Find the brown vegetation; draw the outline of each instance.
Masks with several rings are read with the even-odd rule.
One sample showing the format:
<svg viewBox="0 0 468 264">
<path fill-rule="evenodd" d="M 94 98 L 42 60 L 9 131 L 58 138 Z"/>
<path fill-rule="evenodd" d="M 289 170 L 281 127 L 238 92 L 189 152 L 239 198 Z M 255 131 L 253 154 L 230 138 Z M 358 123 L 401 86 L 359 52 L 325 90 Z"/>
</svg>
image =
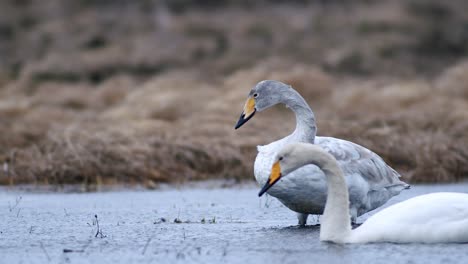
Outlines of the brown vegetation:
<svg viewBox="0 0 468 264">
<path fill-rule="evenodd" d="M 277 79 L 290 84 L 306 98 L 318 118 L 319 134 L 344 138 L 366 146 L 381 155 L 410 182 L 452 181 L 466 179 L 468 171 L 468 61 L 462 58 L 468 53 L 468 35 L 463 0 L 440 4 L 436 1 L 369 1 L 357 2 L 339 1 L 321 4 L 310 1 L 299 1 L 292 5 L 225 1 L 215 7 L 203 9 L 189 1 L 166 5 L 159 1 L 122 1 L 126 5 L 85 1 L 73 5 L 56 3 L 55 8 L 33 1 L 15 1 L 1 4 L 5 13 L 0 24 L 0 55 L 8 58 L 0 62 L 0 162 L 6 165 L 0 173 L 0 183 L 86 184 L 141 183 L 151 187 L 158 182 L 176 182 L 214 178 L 253 179 L 252 168 L 257 145 L 268 143 L 291 132 L 295 123 L 291 111 L 279 106 L 258 114 L 238 131 L 233 129 L 249 89 L 262 79 Z"/>
</svg>

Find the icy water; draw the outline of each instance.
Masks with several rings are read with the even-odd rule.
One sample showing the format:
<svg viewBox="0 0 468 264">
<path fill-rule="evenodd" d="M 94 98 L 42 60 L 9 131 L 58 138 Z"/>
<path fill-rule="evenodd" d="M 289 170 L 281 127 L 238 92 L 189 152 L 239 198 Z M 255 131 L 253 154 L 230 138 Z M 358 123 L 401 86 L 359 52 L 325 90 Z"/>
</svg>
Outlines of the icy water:
<svg viewBox="0 0 468 264">
<path fill-rule="evenodd" d="M 223 262 L 236 263 L 441 263 L 468 263 L 468 244 L 448 245 L 395 244 L 341 245 L 318 242 L 319 230 L 318 226 L 298 227 L 295 215 L 272 197 L 259 199 L 257 195 L 258 189 L 254 185 L 224 189 L 205 189 L 201 188 L 157 191 L 124 191 L 100 193 L 71 194 L 55 193 L 29 193 L 0 189 L 0 263 L 215 263 Z M 391 200 L 390 204 L 424 193 L 443 191 L 468 192 L 468 184 L 456 185 L 416 186 Z M 95 214 L 99 223 L 99 231 L 96 222 Z M 311 225 L 314 219 L 309 219 Z"/>
</svg>

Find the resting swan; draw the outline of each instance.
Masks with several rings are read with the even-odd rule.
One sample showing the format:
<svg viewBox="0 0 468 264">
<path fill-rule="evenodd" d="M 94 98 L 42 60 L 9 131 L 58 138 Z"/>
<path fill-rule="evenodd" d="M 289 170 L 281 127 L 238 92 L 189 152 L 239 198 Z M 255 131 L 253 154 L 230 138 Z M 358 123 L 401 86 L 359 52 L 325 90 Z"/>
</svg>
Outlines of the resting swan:
<svg viewBox="0 0 468 264">
<path fill-rule="evenodd" d="M 242 114 L 235 128 L 237 129 L 253 117 L 256 111 L 261 111 L 280 103 L 284 104 L 296 114 L 296 129 L 292 134 L 284 138 L 264 146 L 258 146 L 258 153 L 254 166 L 254 174 L 257 182 L 262 186 L 267 181 L 273 160 L 277 152 L 285 145 L 298 142 L 310 143 L 319 145 L 335 157 L 345 174 L 350 196 L 350 210 L 353 223 L 357 217 L 380 206 L 409 186 L 405 183 L 399 180 L 400 175 L 383 161 L 378 155 L 367 149 L 351 142 L 331 137 L 320 137 L 316 136 L 317 129 L 313 112 L 301 95 L 290 86 L 277 81 L 266 80 L 257 84 L 250 92 Z M 287 178 L 282 180 L 267 192 L 278 199 L 288 208 L 298 213 L 299 225 L 305 225 L 309 214 L 322 214 L 326 199 L 326 182 L 325 175 L 316 166 L 308 165 L 295 171 Z"/>
<path fill-rule="evenodd" d="M 320 168 L 326 176 L 328 188 L 328 196 L 321 221 L 320 234 L 320 240 L 338 243 L 358 243 L 381 242 L 408 243 L 414 242 L 425 243 L 461 243 L 468 242 L 468 194 L 462 193 L 435 193 L 418 196 L 384 209 L 374 215 L 353 231 L 351 228 L 349 214 L 349 197 L 344 174 L 335 158 L 318 146 L 304 143 L 296 143 L 287 146 L 280 151 L 275 158 L 268 181 L 260 192 L 259 197 L 283 177 L 287 178 L 296 169 L 308 164 L 313 164 Z"/>
</svg>

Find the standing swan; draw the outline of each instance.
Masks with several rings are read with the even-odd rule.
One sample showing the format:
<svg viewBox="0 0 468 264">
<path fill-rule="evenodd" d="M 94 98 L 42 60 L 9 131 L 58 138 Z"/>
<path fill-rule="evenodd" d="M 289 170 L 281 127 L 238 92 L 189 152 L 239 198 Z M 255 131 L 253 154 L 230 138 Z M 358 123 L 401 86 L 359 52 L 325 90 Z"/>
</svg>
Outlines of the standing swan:
<svg viewBox="0 0 468 264">
<path fill-rule="evenodd" d="M 374 215 L 357 228 L 352 231 L 349 216 L 349 196 L 344 175 L 335 158 L 318 146 L 304 143 L 296 143 L 287 146 L 280 151 L 275 158 L 275 162 L 272 167 L 270 177 L 258 195 L 260 196 L 276 183 L 283 175 L 286 179 L 290 173 L 307 164 L 314 164 L 323 171 L 327 179 L 328 196 L 323 215 L 321 219 L 320 240 L 338 243 L 358 243 L 381 242 L 408 243 L 414 242 L 425 243 L 461 243 L 468 242 L 468 194 L 462 193 L 434 193 L 415 197 L 384 209 Z"/>
<path fill-rule="evenodd" d="M 367 149 L 351 142 L 331 137 L 320 137 L 316 136 L 317 129 L 313 112 L 301 95 L 290 86 L 277 81 L 267 80 L 257 84 L 250 92 L 242 114 L 235 128 L 237 129 L 253 117 L 257 111 L 262 111 L 274 105 L 283 103 L 296 114 L 296 129 L 292 134 L 284 138 L 264 146 L 258 146 L 258 153 L 254 166 L 254 173 L 257 181 L 261 186 L 267 181 L 275 155 L 285 145 L 298 142 L 310 143 L 319 145 L 331 154 L 338 162 L 345 175 L 350 195 L 350 210 L 353 221 L 359 216 L 380 206 L 409 186 L 405 183 L 399 180 L 400 175 L 383 161 L 378 155 Z M 268 193 L 278 199 L 290 209 L 298 213 L 299 224 L 305 226 L 308 214 L 322 214 L 326 199 L 326 181 L 324 173 L 314 165 L 307 165 L 297 170 L 270 189 Z"/>
</svg>

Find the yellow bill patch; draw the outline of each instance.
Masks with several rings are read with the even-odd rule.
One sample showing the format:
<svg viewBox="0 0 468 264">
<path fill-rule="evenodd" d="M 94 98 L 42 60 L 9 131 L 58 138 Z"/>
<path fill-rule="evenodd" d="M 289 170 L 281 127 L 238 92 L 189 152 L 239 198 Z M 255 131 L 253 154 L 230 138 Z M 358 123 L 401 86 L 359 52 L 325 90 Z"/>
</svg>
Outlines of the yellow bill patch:
<svg viewBox="0 0 468 264">
<path fill-rule="evenodd" d="M 250 97 L 246 102 L 244 108 L 244 118 L 247 118 L 254 113 L 255 109 L 255 99 Z"/>
<path fill-rule="evenodd" d="M 276 182 L 281 176 L 281 170 L 280 163 L 281 162 L 277 161 L 273 164 L 270 176 L 268 180 L 268 182 L 270 185 Z"/>
</svg>

